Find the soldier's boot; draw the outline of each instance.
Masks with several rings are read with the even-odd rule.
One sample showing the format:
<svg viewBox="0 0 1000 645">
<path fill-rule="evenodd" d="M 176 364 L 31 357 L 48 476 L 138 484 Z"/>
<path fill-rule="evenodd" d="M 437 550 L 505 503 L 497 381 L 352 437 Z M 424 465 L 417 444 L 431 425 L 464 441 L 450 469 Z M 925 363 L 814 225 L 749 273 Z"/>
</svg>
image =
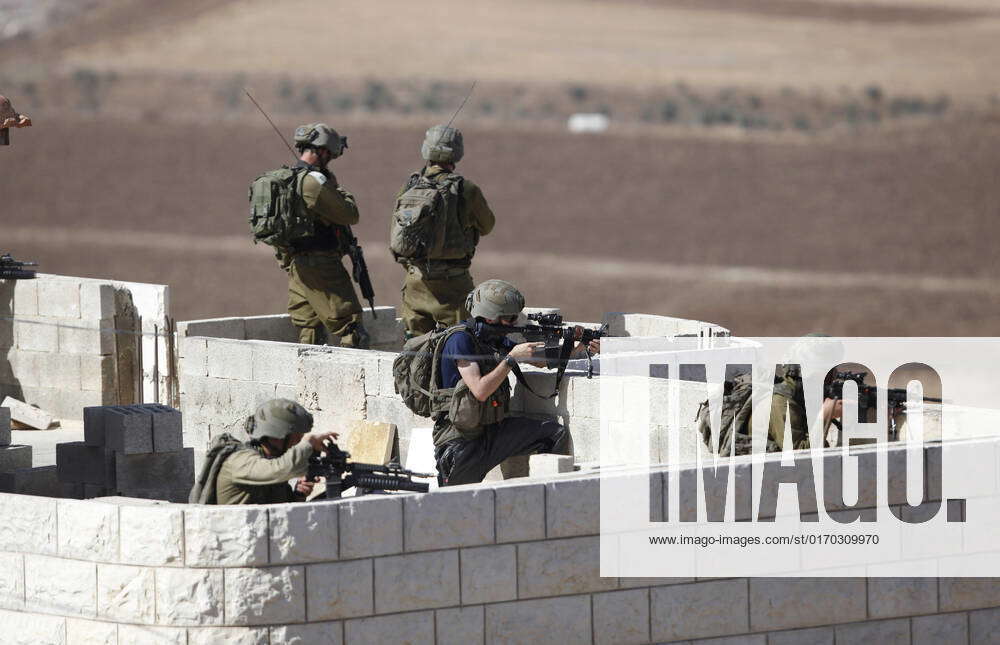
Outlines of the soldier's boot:
<svg viewBox="0 0 1000 645">
<path fill-rule="evenodd" d="M 341 337 L 341 346 L 362 349 L 369 349 L 370 345 L 370 336 L 364 327 L 360 322 L 354 322 L 347 329 L 348 333 Z"/>
</svg>

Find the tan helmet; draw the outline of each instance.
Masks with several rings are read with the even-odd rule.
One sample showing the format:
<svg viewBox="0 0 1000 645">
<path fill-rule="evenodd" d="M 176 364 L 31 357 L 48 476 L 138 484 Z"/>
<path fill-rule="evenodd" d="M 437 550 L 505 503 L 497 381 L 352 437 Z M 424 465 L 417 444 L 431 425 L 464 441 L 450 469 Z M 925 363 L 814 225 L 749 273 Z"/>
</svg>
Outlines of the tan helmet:
<svg viewBox="0 0 1000 645">
<path fill-rule="evenodd" d="M 328 125 L 321 123 L 301 125 L 294 131 L 294 140 L 297 147 L 302 148 L 308 146 L 327 149 L 331 153 L 333 158 L 338 158 L 348 146 L 346 137 L 342 137 Z"/>
<path fill-rule="evenodd" d="M 252 417 L 248 418 L 245 427 L 246 432 L 254 439 L 269 437 L 277 439 L 283 439 L 293 433 L 306 433 L 310 431 L 313 425 L 313 416 L 301 405 L 291 400 L 279 398 L 269 400 L 259 406 Z"/>
<path fill-rule="evenodd" d="M 525 305 L 524 297 L 518 289 L 512 284 L 503 280 L 491 279 L 480 284 L 467 296 L 466 307 L 474 317 L 496 320 L 502 316 L 511 316 L 519 314 Z"/>
<path fill-rule="evenodd" d="M 427 130 L 421 149 L 422 158 L 430 162 L 458 163 L 464 155 L 463 137 L 461 131 L 456 128 L 444 125 L 436 125 Z"/>
</svg>

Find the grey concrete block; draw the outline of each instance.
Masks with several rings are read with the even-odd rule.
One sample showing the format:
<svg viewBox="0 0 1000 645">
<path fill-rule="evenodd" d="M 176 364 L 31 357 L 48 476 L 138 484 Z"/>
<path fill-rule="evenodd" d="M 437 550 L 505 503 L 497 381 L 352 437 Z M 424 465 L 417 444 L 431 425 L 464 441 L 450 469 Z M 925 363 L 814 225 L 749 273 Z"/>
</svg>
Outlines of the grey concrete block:
<svg viewBox="0 0 1000 645">
<path fill-rule="evenodd" d="M 143 404 L 143 409 L 148 410 L 152 417 L 153 452 L 173 452 L 182 450 L 183 446 L 182 421 L 182 416 L 179 410 L 160 404 Z"/>
<path fill-rule="evenodd" d="M 809 627 L 833 623 L 841 623 L 865 620 L 867 616 L 865 579 L 846 578 L 828 579 L 790 579 L 750 578 L 750 613 L 752 630 L 759 631 Z"/>
<path fill-rule="evenodd" d="M 87 484 L 108 488 L 115 488 L 115 455 L 99 446 L 88 446 L 82 441 L 56 444 L 56 455 L 57 475 L 59 482 Z"/>
<path fill-rule="evenodd" d="M 912 645 L 964 645 L 969 642 L 969 617 L 963 613 L 916 617 L 912 618 Z"/>
<path fill-rule="evenodd" d="M 55 420 L 52 415 L 38 408 L 8 396 L 3 401 L 2 406 L 10 410 L 11 419 L 30 427 L 43 430 L 47 429 L 53 424 Z"/>
<path fill-rule="evenodd" d="M 650 639 L 649 620 L 649 589 L 643 589 L 625 591 L 617 591 L 593 595 L 593 607 L 594 639 L 595 645 L 620 645 L 648 643 Z"/>
<path fill-rule="evenodd" d="M 0 492 L 50 497 L 60 497 L 61 487 L 56 475 L 56 466 L 41 466 L 43 467 L 19 469 L 9 473 L 0 473 Z"/>
<path fill-rule="evenodd" d="M 118 491 L 126 495 L 148 491 L 177 491 L 186 487 L 188 491 L 194 482 L 194 448 L 187 448 L 180 451 L 130 455 L 116 454 L 115 459 L 116 487 Z"/>
<path fill-rule="evenodd" d="M 458 552 L 454 550 L 441 551 L 375 558 L 374 567 L 375 613 L 392 613 L 411 610 L 457 606 L 460 602 L 459 561 Z"/>
<path fill-rule="evenodd" d="M 38 314 L 43 316 L 78 319 L 81 313 L 80 292 L 80 279 L 56 278 L 46 278 L 38 281 Z"/>
<path fill-rule="evenodd" d="M 546 527 L 545 514 L 545 490 L 542 484 L 522 486 L 499 486 L 494 489 L 496 504 L 495 516 L 496 520 L 496 542 L 514 542 L 532 540 L 544 540 Z"/>
<path fill-rule="evenodd" d="M 835 631 L 836 643 L 843 645 L 861 645 L 871 643 L 880 643 L 880 645 L 911 645 L 909 620 L 903 619 L 893 619 L 895 620 L 872 621 L 836 626 Z"/>
<path fill-rule="evenodd" d="M 1000 609 L 988 609 L 984 610 L 969 612 L 970 634 L 970 642 L 980 645 L 1000 645 Z"/>
<path fill-rule="evenodd" d="M 546 454 L 536 454 L 529 457 L 529 474 L 533 477 L 540 477 L 571 472 L 574 470 L 574 457 L 568 455 Z"/>
<path fill-rule="evenodd" d="M 589 645 L 593 642 L 591 626 L 591 596 L 579 595 L 491 604 L 485 606 L 486 643 L 542 643 L 557 642 L 563 645 Z"/>
<path fill-rule="evenodd" d="M 5 407 L 0 407 L 0 447 L 5 447 L 10 445 L 11 441 L 11 418 L 10 409 Z"/>
<path fill-rule="evenodd" d="M 104 410 L 105 447 L 116 452 L 130 455 L 153 452 L 152 419 L 150 414 L 139 406 L 110 406 Z"/>
<path fill-rule="evenodd" d="M 870 618 L 889 618 L 937 612 L 938 589 L 937 578 L 876 578 L 868 578 L 868 609 Z"/>
<path fill-rule="evenodd" d="M 653 588 L 651 594 L 652 640 L 667 641 L 689 638 L 719 636 L 742 633 L 748 630 L 747 604 L 748 600 L 746 580 L 736 579 L 704 582 Z"/>
<path fill-rule="evenodd" d="M 437 610 L 435 614 L 437 645 L 484 645 L 484 606 L 475 606 Z"/>
<path fill-rule="evenodd" d="M 28 445 L 10 445 L 0 449 L 0 473 L 9 473 L 19 469 L 31 468 L 32 464 L 32 447 Z"/>
<path fill-rule="evenodd" d="M 517 581 L 519 598 L 528 598 L 611 590 L 617 588 L 619 579 L 612 577 L 601 577 L 599 538 L 594 536 L 523 543 L 517 545 Z"/>
<path fill-rule="evenodd" d="M 84 428 L 84 441 L 88 446 L 99 447 L 105 447 L 104 406 L 90 406 L 84 408 L 83 412 Z"/>
<path fill-rule="evenodd" d="M 834 645 L 834 629 L 831 627 L 821 627 L 817 628 L 770 633 L 768 636 L 768 645 Z"/>
</svg>

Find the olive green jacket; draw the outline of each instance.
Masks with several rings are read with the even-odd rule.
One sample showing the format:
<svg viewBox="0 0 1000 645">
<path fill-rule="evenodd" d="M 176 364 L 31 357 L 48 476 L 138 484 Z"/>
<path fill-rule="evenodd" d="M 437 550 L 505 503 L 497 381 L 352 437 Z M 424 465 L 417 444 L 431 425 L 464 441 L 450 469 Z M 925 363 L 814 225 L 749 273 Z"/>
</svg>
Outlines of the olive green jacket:
<svg viewBox="0 0 1000 645">
<path fill-rule="evenodd" d="M 303 442 L 294 446 L 279 457 L 271 458 L 265 457 L 260 449 L 247 448 L 238 450 L 227 458 L 220 469 L 216 483 L 217 504 L 264 504 L 303 501 L 304 496 L 295 492 L 288 483 L 290 479 L 304 476 L 308 468 L 308 459 L 314 452 L 309 442 Z"/>
</svg>

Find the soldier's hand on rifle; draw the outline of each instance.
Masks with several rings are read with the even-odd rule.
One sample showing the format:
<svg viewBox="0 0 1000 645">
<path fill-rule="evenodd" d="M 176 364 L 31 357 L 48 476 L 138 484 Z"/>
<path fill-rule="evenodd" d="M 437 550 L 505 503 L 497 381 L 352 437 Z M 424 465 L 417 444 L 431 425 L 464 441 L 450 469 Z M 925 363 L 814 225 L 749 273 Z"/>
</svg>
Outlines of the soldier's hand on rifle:
<svg viewBox="0 0 1000 645">
<path fill-rule="evenodd" d="M 527 361 L 532 358 L 537 350 L 544 348 L 544 342 L 526 342 L 514 346 L 510 351 L 508 355 L 518 361 Z"/>
<path fill-rule="evenodd" d="M 297 493 L 307 496 L 311 494 L 316 483 L 303 478 L 295 480 L 295 486 L 294 488 Z"/>
<path fill-rule="evenodd" d="M 339 438 L 339 434 L 331 431 L 332 432 L 310 433 L 305 435 L 304 439 L 308 441 L 315 452 L 323 452 L 325 448 L 325 442 L 331 439 L 335 439 Z"/>
</svg>

